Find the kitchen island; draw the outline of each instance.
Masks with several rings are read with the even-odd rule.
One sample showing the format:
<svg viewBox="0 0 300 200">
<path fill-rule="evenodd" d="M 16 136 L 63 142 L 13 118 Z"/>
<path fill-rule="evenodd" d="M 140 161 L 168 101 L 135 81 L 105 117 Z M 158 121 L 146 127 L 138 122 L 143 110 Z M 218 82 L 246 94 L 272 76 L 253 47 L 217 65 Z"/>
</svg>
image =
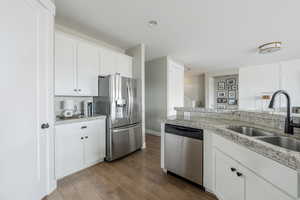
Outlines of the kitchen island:
<svg viewBox="0 0 300 200">
<path fill-rule="evenodd" d="M 165 158 L 164 156 L 165 142 L 164 138 L 165 134 L 164 128 L 165 124 L 202 129 L 204 133 L 204 144 L 203 155 L 204 159 L 203 164 L 204 172 L 203 185 L 209 191 L 215 194 L 221 199 L 225 200 L 244 199 L 298 199 L 299 195 L 299 189 L 298 172 L 300 168 L 300 152 L 289 150 L 285 148 L 273 145 L 261 140 L 264 136 L 251 137 L 229 129 L 231 126 L 250 127 L 272 133 L 273 137 L 282 136 L 295 139 L 300 138 L 297 134 L 293 136 L 288 136 L 284 135 L 282 125 L 284 119 L 284 115 L 279 115 L 267 113 L 246 112 L 242 111 L 216 112 L 203 110 L 194 112 L 188 109 L 188 113 L 180 107 L 178 114 L 163 120 L 161 128 L 162 141 L 161 162 L 161 166 L 165 171 Z"/>
</svg>

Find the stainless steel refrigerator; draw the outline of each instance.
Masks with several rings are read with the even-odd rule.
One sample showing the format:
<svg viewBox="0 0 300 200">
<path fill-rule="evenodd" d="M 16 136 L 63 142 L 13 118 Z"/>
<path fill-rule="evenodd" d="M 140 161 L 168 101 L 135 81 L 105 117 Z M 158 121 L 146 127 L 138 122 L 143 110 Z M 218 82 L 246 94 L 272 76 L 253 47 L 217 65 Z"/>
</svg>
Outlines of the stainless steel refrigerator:
<svg viewBox="0 0 300 200">
<path fill-rule="evenodd" d="M 139 149 L 141 149 L 142 145 L 141 108 L 137 95 L 137 80 L 130 78 L 123 77 L 117 74 L 98 78 L 98 89 L 99 87 L 98 97 L 94 97 L 95 109 L 95 114 L 107 115 L 106 142 L 106 160 L 111 161 L 120 158 L 133 152 Z"/>
</svg>

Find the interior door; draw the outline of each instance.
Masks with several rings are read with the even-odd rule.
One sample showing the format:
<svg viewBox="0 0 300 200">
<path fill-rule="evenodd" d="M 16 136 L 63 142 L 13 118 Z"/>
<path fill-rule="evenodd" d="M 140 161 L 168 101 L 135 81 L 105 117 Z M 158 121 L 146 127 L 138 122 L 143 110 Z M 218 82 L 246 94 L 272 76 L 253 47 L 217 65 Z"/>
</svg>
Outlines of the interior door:
<svg viewBox="0 0 300 200">
<path fill-rule="evenodd" d="M 1 34 L 0 41 L 1 45 L 0 52 L 0 91 L 7 96 L 1 99 L 2 109 L 0 132 L 0 200 L 32 200 L 41 199 L 42 194 L 40 185 L 43 185 L 44 176 L 41 164 L 40 156 L 42 152 L 46 152 L 47 147 L 41 145 L 41 123 L 47 113 L 44 100 L 40 96 L 41 89 L 45 90 L 48 86 L 45 81 L 40 81 L 45 71 L 46 63 L 50 62 L 44 53 L 44 45 L 40 39 L 45 37 L 40 22 L 43 21 L 40 11 L 44 9 L 37 1 L 33 0 L 22 1 L 16 0 L 11 0 L 1 4 L 0 11 L 3 17 L 0 18 L 0 22 L 2 25 L 0 29 Z"/>
<path fill-rule="evenodd" d="M 78 93 L 83 96 L 98 96 L 98 86 L 99 64 L 98 49 L 95 47 L 86 43 L 81 42 L 78 44 L 77 55 L 77 84 Z"/>
</svg>

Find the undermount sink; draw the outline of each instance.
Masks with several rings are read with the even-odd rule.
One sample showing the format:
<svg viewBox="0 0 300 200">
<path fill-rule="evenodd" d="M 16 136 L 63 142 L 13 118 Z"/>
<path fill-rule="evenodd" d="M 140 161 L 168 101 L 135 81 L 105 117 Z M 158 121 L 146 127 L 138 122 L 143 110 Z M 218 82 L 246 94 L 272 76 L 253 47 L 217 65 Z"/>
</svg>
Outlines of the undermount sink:
<svg viewBox="0 0 300 200">
<path fill-rule="evenodd" d="M 300 141 L 296 139 L 286 137 L 282 137 L 278 136 L 279 137 L 270 137 L 260 138 L 258 139 L 267 143 L 271 144 L 288 149 L 294 151 L 300 152 Z"/>
<path fill-rule="evenodd" d="M 273 133 L 268 132 L 261 129 L 256 128 L 252 127 L 244 126 L 230 126 L 226 128 L 230 130 L 231 130 L 240 134 L 246 135 L 251 137 L 266 136 L 275 136 L 275 134 Z"/>
</svg>

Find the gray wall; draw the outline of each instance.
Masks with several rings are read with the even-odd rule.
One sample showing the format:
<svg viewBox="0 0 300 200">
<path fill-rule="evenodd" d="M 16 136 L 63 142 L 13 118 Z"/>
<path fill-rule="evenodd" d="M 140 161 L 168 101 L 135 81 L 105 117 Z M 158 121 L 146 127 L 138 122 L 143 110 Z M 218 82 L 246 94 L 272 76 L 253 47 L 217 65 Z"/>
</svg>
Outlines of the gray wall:
<svg viewBox="0 0 300 200">
<path fill-rule="evenodd" d="M 184 102 L 184 106 L 187 107 L 191 107 L 192 105 L 192 101 L 195 100 L 196 102 L 196 106 L 199 107 L 204 107 L 205 99 L 205 79 L 204 74 L 199 75 L 195 75 L 187 73 L 185 73 L 185 78 L 184 76 L 185 81 L 184 86 L 184 97 L 185 95 Z"/>
<path fill-rule="evenodd" d="M 146 62 L 145 73 L 145 100 L 146 122 L 146 129 L 152 130 L 160 133 L 160 125 L 161 119 L 166 117 L 167 113 L 167 58 L 165 57 Z"/>
</svg>

